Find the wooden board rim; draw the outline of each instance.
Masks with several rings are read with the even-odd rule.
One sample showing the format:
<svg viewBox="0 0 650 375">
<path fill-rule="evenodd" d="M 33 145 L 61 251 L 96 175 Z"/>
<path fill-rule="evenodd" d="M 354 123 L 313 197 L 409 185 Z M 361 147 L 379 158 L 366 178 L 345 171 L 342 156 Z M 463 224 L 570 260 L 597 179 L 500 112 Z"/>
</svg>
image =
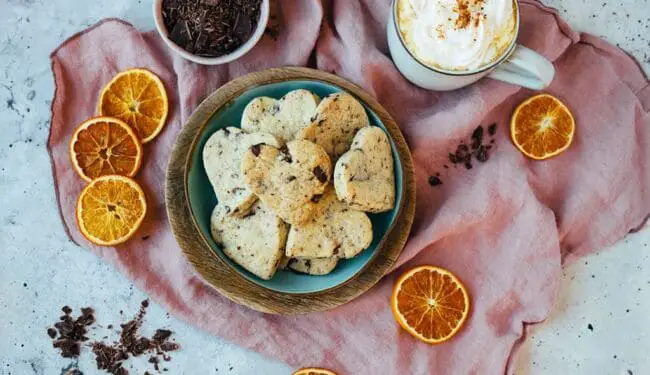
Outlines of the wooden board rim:
<svg viewBox="0 0 650 375">
<path fill-rule="evenodd" d="M 165 202 L 171 228 L 184 255 L 200 276 L 210 285 L 223 295 L 235 302 L 263 312 L 289 315 L 328 310 L 354 299 L 375 285 L 397 260 L 406 242 L 414 218 L 415 204 L 415 181 L 412 158 L 405 140 L 394 120 L 378 102 L 361 88 L 337 76 L 310 68 L 284 67 L 255 72 L 235 79 L 218 89 L 202 102 L 190 116 L 178 136 L 169 161 L 165 185 Z M 403 200 L 394 225 L 379 245 L 379 249 L 367 265 L 352 278 L 335 287 L 314 293 L 305 294 L 283 293 L 265 288 L 246 279 L 217 256 L 199 232 L 187 200 L 186 186 L 187 164 L 199 134 L 214 113 L 245 91 L 256 86 L 289 80 L 307 80 L 320 81 L 340 87 L 359 98 L 375 112 L 391 135 L 401 161 L 403 173 Z M 185 220 L 189 214 L 192 220 Z"/>
</svg>

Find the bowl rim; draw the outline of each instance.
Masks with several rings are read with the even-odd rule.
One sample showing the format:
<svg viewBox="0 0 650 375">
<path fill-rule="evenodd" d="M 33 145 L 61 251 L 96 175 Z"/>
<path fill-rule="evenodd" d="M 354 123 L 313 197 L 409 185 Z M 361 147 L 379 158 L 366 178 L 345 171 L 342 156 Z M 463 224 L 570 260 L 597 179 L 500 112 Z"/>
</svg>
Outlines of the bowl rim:
<svg viewBox="0 0 650 375">
<path fill-rule="evenodd" d="M 172 50 L 184 58 L 193 62 L 205 65 L 217 65 L 229 63 L 241 57 L 250 51 L 259 41 L 263 35 L 268 23 L 270 12 L 270 0 L 261 0 L 260 17 L 254 31 L 248 40 L 231 53 L 216 57 L 205 57 L 196 55 L 187 51 L 175 43 L 169 38 L 167 29 L 164 23 L 162 12 L 162 4 L 163 0 L 154 0 L 152 6 L 153 17 L 156 30 L 167 46 Z"/>
<path fill-rule="evenodd" d="M 312 69 L 299 67 L 281 67 L 250 73 L 232 81 L 213 92 L 192 112 L 179 132 L 173 145 L 167 167 L 165 183 L 165 208 L 172 233 L 197 279 L 205 283 L 203 287 L 211 289 L 234 302 L 260 312 L 285 315 L 296 315 L 330 310 L 355 299 L 373 287 L 393 268 L 406 244 L 415 217 L 416 191 L 414 163 L 407 143 L 396 122 L 376 98 L 358 86 L 336 75 Z M 301 295 L 285 293 L 265 288 L 243 277 L 229 267 L 224 266 L 223 262 L 201 236 L 193 221 L 186 219 L 191 213 L 186 200 L 183 180 L 188 150 L 198 130 L 214 113 L 213 108 L 229 102 L 224 98 L 232 96 L 229 92 L 244 91 L 250 86 L 292 79 L 319 79 L 354 93 L 376 112 L 394 139 L 402 165 L 404 184 L 403 210 L 388 235 L 384 248 L 363 272 L 352 278 L 348 282 L 328 291 Z"/>
<path fill-rule="evenodd" d="M 203 241 L 215 254 L 220 261 L 242 277 L 265 289 L 280 293 L 299 296 L 314 295 L 327 292 L 342 286 L 349 282 L 363 272 L 375 259 L 384 248 L 385 243 L 389 235 L 394 228 L 401 215 L 404 205 L 405 183 L 403 166 L 394 140 L 380 116 L 361 98 L 337 84 L 313 78 L 293 78 L 258 84 L 253 86 L 249 86 L 232 94 L 222 105 L 215 109 L 212 113 L 200 127 L 194 136 L 185 160 L 185 170 L 183 178 L 185 198 L 190 211 L 192 221 Z M 248 277 L 228 262 L 219 254 L 215 252 L 210 242 L 201 229 L 190 199 L 189 188 L 189 176 L 199 143 L 212 117 L 217 113 L 250 90 L 261 87 L 271 85 L 297 81 L 311 81 L 329 86 L 353 96 L 375 117 L 382 126 L 377 126 L 387 134 L 391 145 L 391 155 L 402 177 L 399 192 L 395 199 L 396 207 L 388 212 L 395 210 L 389 225 L 383 233 L 370 258 L 357 270 L 343 281 L 329 287 L 309 292 L 291 292 L 270 288 L 256 281 L 257 276 Z"/>
</svg>

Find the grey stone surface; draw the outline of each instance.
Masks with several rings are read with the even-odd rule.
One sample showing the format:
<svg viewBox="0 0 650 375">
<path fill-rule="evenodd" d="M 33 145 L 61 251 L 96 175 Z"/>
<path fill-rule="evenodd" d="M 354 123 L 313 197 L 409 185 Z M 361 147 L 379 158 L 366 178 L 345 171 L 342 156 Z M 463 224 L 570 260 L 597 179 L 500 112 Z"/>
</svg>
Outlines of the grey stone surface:
<svg viewBox="0 0 650 375">
<path fill-rule="evenodd" d="M 121 17 L 144 29 L 152 28 L 151 1 L 117 0 L 90 2 L 79 0 L 0 0 L 0 375 L 59 374 L 71 366 L 77 367 L 85 374 L 99 373 L 88 354 L 78 362 L 63 359 L 53 350 L 45 329 L 55 320 L 64 303 L 73 307 L 92 306 L 97 309 L 98 324 L 105 326 L 125 321 L 134 315 L 145 295 L 134 287 L 119 273 L 67 239 L 56 210 L 50 166 L 45 146 L 48 131 L 53 85 L 48 54 L 65 38 L 105 17 Z M 650 229 L 646 228 L 609 249 L 570 266 L 565 270 L 562 290 L 555 311 L 547 322 L 534 328 L 532 337 L 523 345 L 516 369 L 516 374 L 650 374 L 650 359 L 645 350 L 650 344 L 650 286 L 648 248 Z M 221 339 L 204 333 L 168 315 L 161 307 L 152 302 L 144 327 L 145 334 L 159 327 L 171 328 L 183 348 L 165 366 L 173 374 L 288 374 L 292 370 L 285 365 L 227 343 Z M 612 1 L 548 0 L 576 28 L 602 36 L 630 52 L 640 61 L 647 73 L 650 69 L 650 2 L 643 0 Z M 153 368 L 144 357 L 128 363 L 140 374 Z M 115 337 L 114 331 L 99 327 L 92 335 Z"/>
</svg>

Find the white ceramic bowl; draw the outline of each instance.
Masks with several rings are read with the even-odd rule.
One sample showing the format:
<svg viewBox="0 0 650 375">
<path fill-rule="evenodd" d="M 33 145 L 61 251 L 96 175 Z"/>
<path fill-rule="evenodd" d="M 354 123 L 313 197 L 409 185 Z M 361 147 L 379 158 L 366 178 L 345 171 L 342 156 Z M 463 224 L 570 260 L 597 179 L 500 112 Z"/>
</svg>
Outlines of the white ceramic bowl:
<svg viewBox="0 0 650 375">
<path fill-rule="evenodd" d="M 260 15 L 256 28 L 249 39 L 236 50 L 228 54 L 217 57 L 208 57 L 198 56 L 187 51 L 172 41 L 169 37 L 169 32 L 165 26 L 162 14 L 162 4 L 163 0 L 154 0 L 153 5 L 153 15 L 157 31 L 168 47 L 186 59 L 200 64 L 209 65 L 216 65 L 228 63 L 237 59 L 245 54 L 255 46 L 262 36 L 268 23 L 270 9 L 269 0 L 262 0 L 261 4 Z"/>
</svg>

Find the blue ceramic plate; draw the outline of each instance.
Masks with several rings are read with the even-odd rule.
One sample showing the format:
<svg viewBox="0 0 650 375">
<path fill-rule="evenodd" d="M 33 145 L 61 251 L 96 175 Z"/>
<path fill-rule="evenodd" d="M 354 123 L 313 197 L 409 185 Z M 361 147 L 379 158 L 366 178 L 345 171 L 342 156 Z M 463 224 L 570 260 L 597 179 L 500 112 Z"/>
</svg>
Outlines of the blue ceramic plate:
<svg viewBox="0 0 650 375">
<path fill-rule="evenodd" d="M 248 89 L 228 104 L 215 112 L 204 127 L 202 132 L 195 141 L 195 146 L 190 156 L 186 183 L 189 205 L 201 234 L 217 256 L 247 279 L 263 287 L 279 292 L 300 294 L 320 292 L 337 286 L 347 281 L 363 270 L 375 256 L 386 235 L 392 227 L 397 217 L 403 193 L 403 173 L 396 147 L 391 138 L 391 143 L 395 167 L 396 195 L 395 209 L 379 214 L 369 214 L 373 227 L 373 242 L 369 247 L 354 258 L 340 261 L 335 270 L 328 275 L 320 276 L 305 275 L 286 270 L 279 270 L 271 280 L 262 280 L 244 269 L 226 257 L 213 240 L 210 233 L 210 216 L 217 203 L 217 199 L 210 184 L 202 162 L 202 151 L 208 138 L 219 129 L 230 126 L 239 127 L 242 113 L 246 105 L 253 99 L 260 96 L 266 96 L 279 99 L 288 92 L 298 89 L 307 89 L 322 97 L 344 90 L 332 84 L 309 80 L 298 80 L 263 85 Z M 364 103 L 371 125 L 381 127 L 390 136 L 380 119 L 368 106 Z"/>
</svg>

